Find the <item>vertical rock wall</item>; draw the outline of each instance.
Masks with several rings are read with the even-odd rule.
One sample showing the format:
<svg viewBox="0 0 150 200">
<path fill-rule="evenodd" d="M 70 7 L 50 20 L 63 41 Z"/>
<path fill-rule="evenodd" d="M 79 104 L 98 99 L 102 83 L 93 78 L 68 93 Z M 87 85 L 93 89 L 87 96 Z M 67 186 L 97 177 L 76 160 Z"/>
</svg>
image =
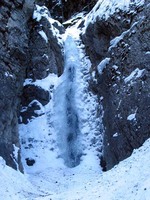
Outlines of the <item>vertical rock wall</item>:
<svg viewBox="0 0 150 200">
<path fill-rule="evenodd" d="M 33 0 L 11 0 L 13 1 L 5 0 L 1 0 L 0 5 L 0 154 L 6 161 L 7 165 L 8 165 L 23 172 L 20 155 L 20 146 L 18 130 L 18 118 L 20 114 L 21 105 L 23 106 L 28 104 L 31 99 L 39 97 L 38 93 L 42 94 L 42 98 L 44 103 L 50 100 L 49 94 L 36 87 L 35 88 L 26 86 L 23 90 L 23 83 L 26 78 L 39 79 L 45 78 L 50 72 L 61 74 L 62 72 L 62 64 L 63 62 L 61 48 L 56 37 L 54 37 L 52 32 L 48 32 L 50 25 L 44 18 L 41 19 L 42 23 L 37 23 L 32 17 L 36 2 Z M 39 32 L 43 30 L 48 34 L 48 43 L 45 42 Z M 35 104 L 33 110 L 37 108 Z M 58 27 L 57 23 L 54 24 Z M 21 98 L 23 100 L 21 104 Z"/>
<path fill-rule="evenodd" d="M 60 1 L 62 2 L 62 9 L 63 19 L 64 21 L 68 19 L 74 14 L 78 12 L 85 11 L 89 12 L 95 4 L 96 4 L 97 0 L 75 0 L 77 1 L 67 0 L 67 1 L 65 0 Z"/>
<path fill-rule="evenodd" d="M 50 100 L 50 96 L 49 91 L 46 91 L 38 86 L 31 84 L 37 80 L 41 80 L 47 77 L 50 73 L 54 73 L 60 76 L 63 72 L 63 54 L 62 50 L 63 46 L 61 39 L 61 35 L 65 31 L 62 25 L 57 21 L 52 19 L 49 21 L 50 14 L 47 8 L 43 6 L 36 5 L 34 9 L 33 20 L 31 20 L 29 24 L 30 30 L 29 50 L 30 56 L 30 61 L 27 68 L 26 73 L 26 79 L 30 79 L 30 83 L 25 85 L 23 89 L 23 94 L 21 100 L 21 104 L 23 108 L 21 111 L 21 119 L 20 123 L 27 123 L 31 118 L 39 116 L 35 112 L 36 110 L 40 110 L 39 104 L 46 105 Z"/>
<path fill-rule="evenodd" d="M 86 46 L 87 53 L 90 57 L 93 64 L 92 72 L 96 72 L 94 79 L 91 79 L 90 89 L 99 96 L 100 102 L 102 103 L 104 110 L 103 122 L 105 127 L 103 150 L 103 156 L 101 162 L 103 169 L 107 170 L 111 168 L 120 161 L 130 156 L 134 149 L 140 147 L 146 139 L 150 137 L 150 73 L 150 44 L 149 40 L 150 36 L 150 28 L 149 17 L 150 5 L 147 0 L 144 6 L 139 7 L 135 6 L 131 7 L 128 12 L 118 10 L 107 19 L 97 17 L 95 23 L 90 23 L 87 28 L 86 32 L 83 36 L 83 40 Z"/>
<path fill-rule="evenodd" d="M 16 169 L 17 169 L 17 162 L 21 171 L 22 171 L 22 167 L 20 159 L 20 151 L 18 151 L 18 155 L 15 155 L 14 152 L 15 148 L 20 148 L 18 132 L 18 122 L 20 99 L 22 88 L 23 83 L 25 76 L 25 71 L 27 66 L 28 54 L 28 38 L 29 32 L 27 22 L 30 16 L 32 8 L 28 7 L 28 4 L 23 4 L 23 1 L 12 1 L 2 0 L 0 3 L 0 58 L 1 56 L 0 63 L 0 154 L 6 161 L 6 163 Z"/>
</svg>

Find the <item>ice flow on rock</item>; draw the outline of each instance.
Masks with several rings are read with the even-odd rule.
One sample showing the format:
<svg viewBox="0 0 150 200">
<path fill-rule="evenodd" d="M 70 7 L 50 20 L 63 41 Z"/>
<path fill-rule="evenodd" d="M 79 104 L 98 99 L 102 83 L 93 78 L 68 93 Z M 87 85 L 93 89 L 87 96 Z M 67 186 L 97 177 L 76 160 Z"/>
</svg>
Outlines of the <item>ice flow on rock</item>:
<svg viewBox="0 0 150 200">
<path fill-rule="evenodd" d="M 61 78 L 62 78 L 62 82 L 61 83 L 57 88 L 55 92 L 55 104 L 54 106 L 56 119 L 55 117 L 55 128 L 57 131 L 58 144 L 60 152 L 60 156 L 64 159 L 65 164 L 69 167 L 74 167 L 80 164 L 80 159 L 81 155 L 80 134 L 78 119 L 78 113 L 76 107 L 75 94 L 77 89 L 76 80 L 76 69 L 80 66 L 80 62 L 78 56 L 78 51 L 76 45 L 71 36 L 68 36 L 65 42 L 65 48 L 64 46 L 65 54 L 64 52 L 65 59 L 65 63 L 64 72 Z"/>
</svg>

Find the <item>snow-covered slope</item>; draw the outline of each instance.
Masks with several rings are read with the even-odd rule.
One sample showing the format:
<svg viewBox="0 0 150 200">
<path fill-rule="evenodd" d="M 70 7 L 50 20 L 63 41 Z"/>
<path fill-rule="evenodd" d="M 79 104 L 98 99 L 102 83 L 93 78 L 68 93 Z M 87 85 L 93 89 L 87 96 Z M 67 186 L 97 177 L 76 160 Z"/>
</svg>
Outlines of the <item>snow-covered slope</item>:
<svg viewBox="0 0 150 200">
<path fill-rule="evenodd" d="M 0 181 L 0 191 L 2 200 L 49 200 L 51 199 L 56 200 L 92 200 L 90 199 L 99 200 L 125 200 L 129 199 L 136 200 L 149 200 L 150 194 L 150 176 L 149 172 L 150 160 L 150 140 L 147 140 L 142 147 L 134 151 L 133 155 L 129 158 L 123 161 L 110 171 L 102 173 L 97 164 L 90 158 L 83 162 L 78 167 L 74 168 L 70 168 L 58 166 L 54 168 L 50 167 L 43 171 L 39 171 L 38 173 L 28 175 L 24 175 L 16 171 L 9 167 L 7 167 L 2 159 L 0 161 L 0 168 L 1 172 Z"/>
</svg>

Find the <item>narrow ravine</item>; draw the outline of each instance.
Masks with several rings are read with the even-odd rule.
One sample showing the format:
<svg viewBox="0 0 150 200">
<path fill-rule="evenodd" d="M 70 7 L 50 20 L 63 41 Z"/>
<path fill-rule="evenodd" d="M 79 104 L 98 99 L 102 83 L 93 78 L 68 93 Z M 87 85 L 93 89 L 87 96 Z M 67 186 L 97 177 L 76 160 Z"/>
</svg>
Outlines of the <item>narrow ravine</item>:
<svg viewBox="0 0 150 200">
<path fill-rule="evenodd" d="M 91 63 L 85 53 L 85 49 L 80 38 L 81 30 L 77 28 L 78 24 L 67 28 L 62 40 L 64 45 L 64 73 L 59 77 L 55 74 L 51 74 L 44 79 L 30 83 L 30 79 L 26 81 L 30 84 L 37 85 L 43 88 L 44 90 L 49 91 L 51 98 L 49 102 L 43 109 L 43 114 L 40 116 L 30 121 L 27 125 L 21 124 L 19 128 L 21 141 L 22 141 L 22 162 L 27 173 L 37 173 L 48 168 L 55 169 L 60 167 L 65 168 L 71 168 L 83 166 L 90 168 L 95 165 L 99 167 L 99 159 L 101 151 L 102 141 L 102 134 L 99 134 L 102 128 L 102 124 L 100 120 L 97 116 L 97 110 L 101 109 L 98 103 L 97 96 L 93 94 L 89 89 L 89 81 L 91 77 L 90 72 Z M 31 160 L 35 163 L 31 166 L 28 166 L 27 160 Z M 87 164 L 87 160 L 91 160 L 93 161 Z"/>
<path fill-rule="evenodd" d="M 1 109 L 0 126 L 1 142 L 0 169 L 1 173 L 0 180 L 0 200 L 128 200 L 150 200 L 150 176 L 149 172 L 150 160 L 149 103 L 149 62 L 150 50 L 148 44 L 149 16 L 150 2 L 142 0 L 133 0 L 123 1 L 113 0 L 81 1 L 63 0 L 43 1 L 34 0 L 14 1 L 2 0 L 1 6 L 2 26 L 0 32 L 1 42 L 1 86 L 0 105 Z M 72 18 L 62 24 L 50 16 L 54 16 L 58 19 L 65 17 L 65 12 L 70 13 Z M 86 9 L 90 10 L 92 2 L 96 4 L 88 14 Z M 23 174 L 18 170 L 23 167 Z M 18 123 L 19 108 L 21 111 Z M 17 166 L 17 171 L 11 168 Z M 72 9 L 77 12 L 73 15 Z M 57 12 L 55 13 L 54 6 Z"/>
<path fill-rule="evenodd" d="M 101 171 L 99 160 L 102 143 L 102 136 L 100 133 L 102 124 L 100 120 L 97 116 L 97 110 L 101 108 L 98 104 L 97 96 L 93 94 L 89 89 L 89 81 L 91 77 L 90 71 L 91 63 L 85 52 L 85 48 L 81 40 L 80 35 L 81 31 L 78 27 L 78 23 L 66 29 L 66 31 L 62 38 L 62 42 L 64 45 L 64 73 L 59 77 L 55 74 L 50 74 L 47 78 L 31 84 L 37 84 L 44 89 L 49 90 L 51 98 L 48 104 L 43 108 L 44 112 L 43 115 L 32 120 L 29 124 L 20 126 L 20 130 L 21 138 L 23 142 L 22 147 L 22 158 L 25 169 L 33 186 L 38 190 L 39 194 L 32 194 L 33 200 L 40 199 L 70 200 L 70 195 L 67 193 L 72 190 L 75 195 L 74 186 L 80 193 L 80 183 L 85 186 L 98 174 L 100 177 Z M 34 166 L 28 166 L 26 163 L 26 157 L 35 161 Z M 81 191 L 84 190 L 81 186 Z"/>
</svg>

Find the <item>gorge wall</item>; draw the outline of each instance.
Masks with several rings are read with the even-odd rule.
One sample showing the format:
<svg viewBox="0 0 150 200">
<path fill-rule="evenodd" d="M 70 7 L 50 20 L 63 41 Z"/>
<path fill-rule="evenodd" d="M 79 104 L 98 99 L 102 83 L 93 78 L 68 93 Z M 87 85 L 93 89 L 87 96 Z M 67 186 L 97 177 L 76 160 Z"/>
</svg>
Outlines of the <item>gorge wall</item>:
<svg viewBox="0 0 150 200">
<path fill-rule="evenodd" d="M 134 149 L 140 147 L 146 139 L 150 138 L 150 57 L 150 31 L 149 16 L 150 4 L 147 0 L 143 6 L 135 6 L 134 3 L 130 5 L 129 11 L 125 11 L 117 10 L 107 18 L 103 15 L 101 18 L 97 17 L 94 23 L 89 23 L 85 33 L 82 37 L 86 47 L 87 53 L 89 55 L 92 62 L 92 66 L 91 73 L 95 72 L 95 76 L 91 79 L 90 88 L 93 92 L 99 96 L 99 101 L 103 106 L 104 112 L 103 121 L 105 129 L 104 133 L 103 154 L 101 160 L 101 164 L 104 170 L 107 170 L 111 168 L 120 161 L 130 156 Z"/>
<path fill-rule="evenodd" d="M 20 155 L 20 144 L 18 130 L 18 117 L 20 122 L 27 123 L 30 118 L 37 115 L 33 111 L 40 109 L 37 102 L 31 103 L 35 98 L 43 105 L 49 102 L 50 96 L 48 92 L 43 90 L 37 86 L 34 86 L 29 84 L 23 87 L 24 80 L 28 78 L 32 80 L 45 78 L 50 72 L 62 74 L 63 58 L 60 45 L 57 38 L 53 36 L 50 26 L 46 19 L 40 19 L 39 22 L 33 19 L 32 18 L 33 12 L 35 8 L 35 1 L 29 0 L 17 0 L 12 1 L 2 0 L 0 3 L 0 75 L 0 155 L 6 160 L 6 164 L 16 169 L 18 168 L 23 172 Z M 46 33 L 48 42 L 39 34 L 45 31 Z M 58 28 L 61 33 L 65 30 L 56 23 L 53 24 Z"/>
</svg>

